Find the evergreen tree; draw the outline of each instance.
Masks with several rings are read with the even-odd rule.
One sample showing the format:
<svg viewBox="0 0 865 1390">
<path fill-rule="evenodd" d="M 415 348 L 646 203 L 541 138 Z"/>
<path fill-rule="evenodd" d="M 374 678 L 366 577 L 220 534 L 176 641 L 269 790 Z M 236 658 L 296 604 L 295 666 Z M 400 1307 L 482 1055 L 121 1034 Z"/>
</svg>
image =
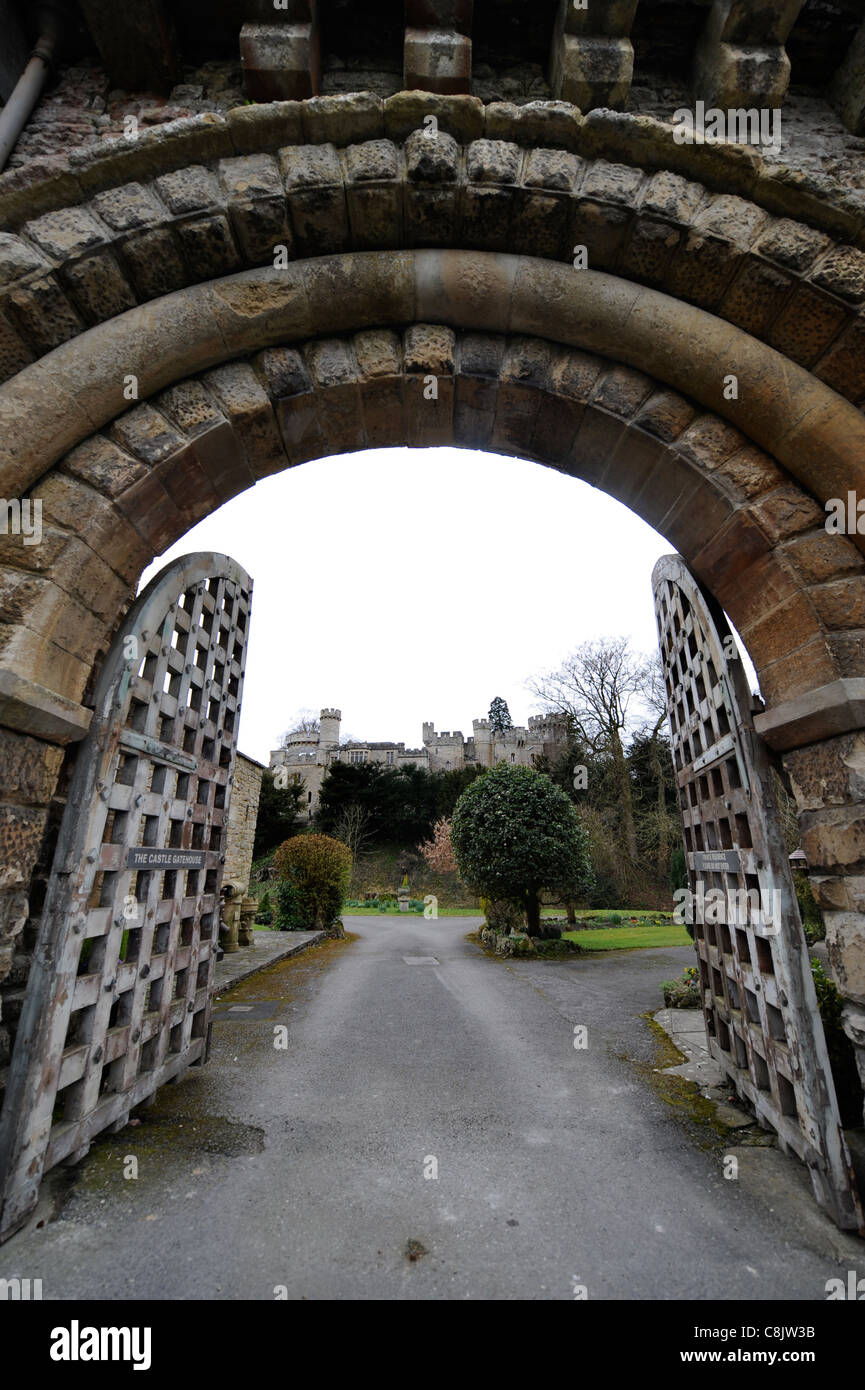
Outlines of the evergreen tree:
<svg viewBox="0 0 865 1390">
<path fill-rule="evenodd" d="M 493 733 L 501 733 L 513 727 L 513 723 L 507 703 L 503 698 L 496 696 L 491 703 L 488 716 Z"/>
</svg>

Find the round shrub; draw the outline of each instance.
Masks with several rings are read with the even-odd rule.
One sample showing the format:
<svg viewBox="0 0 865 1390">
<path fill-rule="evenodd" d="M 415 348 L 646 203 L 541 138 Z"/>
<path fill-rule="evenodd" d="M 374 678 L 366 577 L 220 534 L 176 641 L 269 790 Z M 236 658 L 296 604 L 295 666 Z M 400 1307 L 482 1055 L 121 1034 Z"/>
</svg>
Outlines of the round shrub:
<svg viewBox="0 0 865 1390">
<path fill-rule="evenodd" d="M 592 880 L 588 836 L 569 797 L 544 774 L 536 770 L 501 763 L 474 782 L 460 795 L 451 821 L 451 838 L 461 879 L 477 893 L 492 899 L 504 899 L 525 911 L 528 934 L 533 937 L 540 934 L 540 892 L 546 889 L 566 899 L 582 899 Z"/>
<path fill-rule="evenodd" d="M 351 852 L 343 842 L 324 835 L 301 835 L 284 842 L 275 852 L 274 865 L 279 881 L 276 891 L 277 901 L 277 925 L 284 930 L 317 930 L 334 931 L 348 893 L 352 862 Z"/>
</svg>

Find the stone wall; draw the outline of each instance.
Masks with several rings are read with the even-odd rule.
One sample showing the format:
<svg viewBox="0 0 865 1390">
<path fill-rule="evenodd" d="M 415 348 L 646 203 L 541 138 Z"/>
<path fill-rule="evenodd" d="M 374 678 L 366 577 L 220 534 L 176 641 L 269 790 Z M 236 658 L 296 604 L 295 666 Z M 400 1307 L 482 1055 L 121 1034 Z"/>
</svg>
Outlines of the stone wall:
<svg viewBox="0 0 865 1390">
<path fill-rule="evenodd" d="M 230 800 L 224 881 L 242 885 L 246 891 L 249 884 L 262 775 L 265 769 L 262 764 L 238 752 L 236 758 L 234 780 Z"/>
</svg>

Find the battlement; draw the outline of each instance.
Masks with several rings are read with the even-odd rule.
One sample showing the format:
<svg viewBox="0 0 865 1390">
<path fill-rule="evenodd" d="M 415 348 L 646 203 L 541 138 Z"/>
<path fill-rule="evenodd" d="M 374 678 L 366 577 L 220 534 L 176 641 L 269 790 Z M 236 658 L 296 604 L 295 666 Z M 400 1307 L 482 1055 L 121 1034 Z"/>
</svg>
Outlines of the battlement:
<svg viewBox="0 0 865 1390">
<path fill-rule="evenodd" d="M 340 709 L 330 708 L 323 708 L 320 712 L 320 720 L 330 719 L 334 719 L 340 722 L 342 717 Z"/>
<path fill-rule="evenodd" d="M 478 731 L 490 731 L 491 726 L 489 719 L 485 718 L 473 719 L 472 724 L 473 729 L 476 735 Z"/>
<path fill-rule="evenodd" d="M 535 733 L 549 733 L 555 737 L 563 737 L 567 735 L 569 721 L 567 715 L 559 713 L 553 713 L 544 715 L 530 716 L 528 722 L 529 731 Z"/>
<path fill-rule="evenodd" d="M 462 743 L 464 739 L 461 731 L 444 731 L 436 732 L 433 724 L 428 722 L 424 722 L 423 727 L 423 741 L 425 745 L 429 743 L 442 743 L 446 742 L 451 744 Z"/>
</svg>

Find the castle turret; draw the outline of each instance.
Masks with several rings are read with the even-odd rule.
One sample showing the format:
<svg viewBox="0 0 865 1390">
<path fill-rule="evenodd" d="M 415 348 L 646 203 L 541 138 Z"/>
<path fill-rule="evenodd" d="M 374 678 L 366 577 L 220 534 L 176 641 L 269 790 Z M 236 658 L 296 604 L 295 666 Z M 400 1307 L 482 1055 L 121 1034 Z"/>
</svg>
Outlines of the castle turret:
<svg viewBox="0 0 865 1390">
<path fill-rule="evenodd" d="M 326 708 L 320 711 L 320 728 L 319 741 L 320 745 L 337 747 L 339 743 L 339 737 L 341 717 L 340 709 Z"/>
<path fill-rule="evenodd" d="M 489 718 L 473 719 L 473 737 L 475 758 L 482 767 L 491 767 L 493 763 L 493 746 L 492 733 Z"/>
</svg>

